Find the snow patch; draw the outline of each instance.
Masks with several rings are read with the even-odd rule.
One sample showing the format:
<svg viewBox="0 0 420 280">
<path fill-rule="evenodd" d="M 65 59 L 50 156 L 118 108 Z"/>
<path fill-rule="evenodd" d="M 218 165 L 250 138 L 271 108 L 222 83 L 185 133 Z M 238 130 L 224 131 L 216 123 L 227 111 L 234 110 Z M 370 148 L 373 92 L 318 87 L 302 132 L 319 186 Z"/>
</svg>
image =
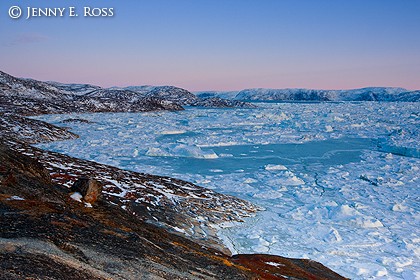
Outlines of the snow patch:
<svg viewBox="0 0 420 280">
<path fill-rule="evenodd" d="M 76 201 L 81 202 L 82 202 L 82 200 L 83 196 L 78 192 L 74 192 L 74 193 L 70 195 L 71 198 Z"/>
<path fill-rule="evenodd" d="M 272 262 L 265 262 L 266 264 L 276 267 L 281 267 L 286 266 L 284 264 Z"/>
<path fill-rule="evenodd" d="M 13 195 L 15 196 L 12 196 L 6 199 L 6 200 L 10 200 L 21 201 L 26 200 L 24 198 L 17 196 Z"/>
</svg>

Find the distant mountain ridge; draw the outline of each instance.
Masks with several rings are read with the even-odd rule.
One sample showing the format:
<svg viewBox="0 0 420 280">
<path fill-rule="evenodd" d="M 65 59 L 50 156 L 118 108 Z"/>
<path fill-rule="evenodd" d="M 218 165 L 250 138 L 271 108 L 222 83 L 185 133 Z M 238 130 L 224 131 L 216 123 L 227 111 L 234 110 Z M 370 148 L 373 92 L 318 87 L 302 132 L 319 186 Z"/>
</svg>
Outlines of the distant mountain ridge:
<svg viewBox="0 0 420 280">
<path fill-rule="evenodd" d="M 158 98 L 167 101 L 186 106 L 209 107 L 255 107 L 249 104 L 239 101 L 233 101 L 223 97 L 212 98 L 200 97 L 185 89 L 173 86 L 156 86 L 148 85 L 134 86 L 120 87 L 100 88 L 102 87 L 86 84 L 65 84 L 54 82 L 45 82 L 45 83 L 56 87 L 70 94 L 75 94 L 80 96 L 89 97 L 115 99 L 124 99 L 134 101 L 136 101 L 142 98 Z"/>
<path fill-rule="evenodd" d="M 196 92 L 197 96 L 202 98 L 221 97 L 233 100 L 248 101 L 382 101 L 393 102 L 397 101 L 410 102 L 420 102 L 420 90 L 410 91 L 404 88 L 382 87 L 367 87 L 365 88 L 346 90 L 326 90 L 304 89 L 266 89 L 262 88 L 252 89 L 247 89 L 239 91 L 206 91 Z"/>
<path fill-rule="evenodd" d="M 105 88 L 88 84 L 66 84 L 55 82 L 44 82 L 31 79 L 18 78 L 0 71 L 0 113 L 16 113 L 23 115 L 102 112 L 139 112 L 163 110 L 184 110 L 183 106 L 188 106 L 222 108 L 252 108 L 256 106 L 247 102 L 270 101 L 383 101 L 392 102 L 396 101 L 413 102 L 420 102 L 420 91 L 409 91 L 402 88 L 374 87 L 349 90 L 282 89 L 247 89 L 239 91 L 227 91 L 223 92 L 209 91 L 193 93 L 185 89 L 173 86 L 149 86 L 151 85 Z"/>
<path fill-rule="evenodd" d="M 18 78 L 0 71 L 0 113 L 17 113 L 21 115 L 55 114 L 70 113 L 107 112 L 139 112 L 163 110 L 184 110 L 183 106 L 218 107 L 253 107 L 253 105 L 240 101 L 233 101 L 216 98 L 209 99 L 201 98 L 184 89 L 172 86 L 133 86 L 122 88 L 117 87 L 105 88 L 88 84 L 66 84 L 55 82 L 43 82 L 32 79 Z"/>
</svg>

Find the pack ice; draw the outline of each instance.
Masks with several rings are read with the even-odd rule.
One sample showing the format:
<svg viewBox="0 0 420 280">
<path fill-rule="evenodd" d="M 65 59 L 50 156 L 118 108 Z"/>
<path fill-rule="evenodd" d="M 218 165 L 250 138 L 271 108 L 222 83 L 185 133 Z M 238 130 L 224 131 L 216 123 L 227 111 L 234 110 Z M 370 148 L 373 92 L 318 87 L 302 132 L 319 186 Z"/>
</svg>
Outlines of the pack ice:
<svg viewBox="0 0 420 280">
<path fill-rule="evenodd" d="M 43 148 L 135 171 L 166 175 L 194 182 L 205 187 L 246 199 L 264 208 L 255 218 L 248 219 L 245 223 L 222 229 L 219 234 L 229 248 L 237 253 L 267 253 L 300 258 L 310 258 L 323 263 L 344 276 L 354 279 L 420 279 L 419 192 L 420 161 L 419 157 L 420 103 L 343 102 L 339 103 L 258 103 L 258 109 L 204 109 L 192 108 L 179 112 L 58 115 L 41 116 L 36 118 L 63 126 L 72 125 L 72 131 L 80 135 L 80 139 L 38 145 Z M 61 123 L 65 118 L 87 119 L 90 123 Z"/>
</svg>

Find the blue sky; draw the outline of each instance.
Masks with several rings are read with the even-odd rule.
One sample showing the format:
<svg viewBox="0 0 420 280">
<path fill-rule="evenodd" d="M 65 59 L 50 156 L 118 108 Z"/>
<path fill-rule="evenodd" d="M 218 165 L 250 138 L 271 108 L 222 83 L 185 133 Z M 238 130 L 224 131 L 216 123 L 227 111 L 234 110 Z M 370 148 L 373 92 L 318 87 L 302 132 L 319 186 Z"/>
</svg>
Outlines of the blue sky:
<svg viewBox="0 0 420 280">
<path fill-rule="evenodd" d="M 74 1 L 66 0 L 46 1 L 2 0 L 0 4 L 0 70 L 21 77 L 30 77 L 42 80 L 90 83 L 105 86 L 144 85 L 175 85 L 191 90 L 233 90 L 258 87 L 273 88 L 299 87 L 308 88 L 341 89 L 371 86 L 390 86 L 420 89 L 420 0 L 319 0 L 148 0 L 94 0 Z M 9 8 L 15 5 L 22 7 L 63 7 L 76 6 L 81 14 L 84 6 L 114 8 L 115 16 L 111 18 L 38 18 L 13 20 L 8 17 Z"/>
</svg>

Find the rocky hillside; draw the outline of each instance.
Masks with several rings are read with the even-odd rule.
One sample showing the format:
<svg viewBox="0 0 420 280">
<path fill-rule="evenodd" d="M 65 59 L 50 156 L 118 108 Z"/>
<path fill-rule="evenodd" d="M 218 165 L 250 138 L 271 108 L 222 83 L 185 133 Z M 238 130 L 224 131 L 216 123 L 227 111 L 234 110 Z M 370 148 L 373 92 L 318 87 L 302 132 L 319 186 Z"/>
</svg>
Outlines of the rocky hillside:
<svg viewBox="0 0 420 280">
<path fill-rule="evenodd" d="M 70 188 L 83 174 L 87 174 L 101 183 L 106 200 L 136 216 L 150 223 L 158 225 L 176 234 L 201 241 L 205 244 L 223 250 L 217 237 L 215 228 L 219 225 L 226 222 L 239 222 L 246 217 L 253 215 L 259 208 L 244 200 L 216 193 L 211 190 L 205 189 L 187 182 L 167 177 L 156 176 L 121 170 L 114 167 L 77 159 L 56 153 L 40 150 L 26 144 L 30 144 L 50 141 L 74 139 L 78 136 L 66 130 L 41 121 L 8 114 L 3 114 L 0 123 L 0 136 L 4 143 L 12 147 L 17 151 L 35 158 L 48 170 L 53 182 L 63 187 Z"/>
<path fill-rule="evenodd" d="M 164 110 L 183 110 L 182 106 L 178 103 L 169 101 L 156 97 L 152 97 L 136 96 L 136 93 L 129 91 L 122 91 L 110 90 L 88 85 L 66 85 L 54 83 L 49 83 L 26 79 L 15 78 L 3 72 L 0 72 L 0 112 L 15 113 L 22 115 L 55 114 L 78 112 L 76 113 L 95 112 L 138 112 Z M 91 90 L 97 94 L 93 95 Z"/>
<path fill-rule="evenodd" d="M 190 106 L 211 107 L 253 107 L 251 104 L 237 101 L 233 102 L 228 100 L 221 99 L 216 101 L 213 99 L 200 98 L 185 89 L 179 88 L 172 86 L 133 86 L 122 88 L 115 87 L 111 88 L 102 88 L 98 86 L 86 84 L 65 84 L 54 82 L 43 82 L 30 79 L 17 78 L 0 71 L 0 112 L 12 112 L 24 115 L 51 114 L 69 113 L 74 112 L 80 113 L 91 112 L 137 112 L 167 110 L 182 110 L 184 105 Z"/>
<path fill-rule="evenodd" d="M 85 84 L 65 84 L 54 82 L 43 82 L 30 79 L 25 79 L 17 78 L 0 71 L 0 112 L 16 113 L 22 115 L 56 114 L 78 112 L 76 113 L 99 112 L 139 112 L 165 110 L 183 110 L 183 105 L 211 107 L 247 107 L 247 103 L 226 101 L 216 102 L 199 98 L 187 90 L 171 86 L 156 87 L 150 86 L 136 86 L 124 88 L 103 88 L 96 86 Z"/>
<path fill-rule="evenodd" d="M 91 208 L 70 198 L 70 190 L 57 183 L 49 170 L 32 156 L 26 155 L 7 145 L 0 144 L 0 279 L 186 279 L 283 279 L 288 276 L 292 279 L 343 279 L 338 275 L 317 263 L 311 261 L 288 259 L 275 256 L 261 255 L 240 255 L 232 257 L 221 252 L 170 232 L 163 228 L 147 222 L 144 216 L 148 215 L 148 208 L 138 209 L 138 215 L 134 215 L 107 201 L 106 197 L 98 199 Z M 64 169 L 72 166 L 73 162 L 67 162 L 60 167 Z M 82 170 L 84 176 L 92 176 L 88 170 Z"/>
<path fill-rule="evenodd" d="M 344 279 L 321 264 L 312 261 L 291 259 L 267 255 L 230 255 L 217 238 L 216 229 L 222 222 L 239 222 L 259 209 L 248 202 L 230 196 L 222 195 L 181 180 L 131 172 L 34 148 L 27 144 L 45 141 L 71 139 L 77 136 L 62 128 L 11 114 L 2 114 L 0 126 L 0 279 L 25 279 L 29 278 L 44 279 L 285 279 Z M 93 201 L 88 193 L 93 191 L 87 187 L 79 195 L 74 188 L 84 180 L 92 181 L 100 191 Z"/>
<path fill-rule="evenodd" d="M 254 108 L 255 106 L 246 102 L 235 100 L 230 100 L 218 97 L 198 97 L 192 93 L 184 89 L 172 86 L 129 86 L 131 87 L 119 88 L 113 88 L 104 90 L 100 89 L 86 95 L 90 96 L 114 98 L 123 96 L 127 99 L 135 99 L 141 97 L 156 98 L 179 104 L 185 106 L 210 107 L 217 108 Z"/>
<path fill-rule="evenodd" d="M 79 136 L 70 132 L 65 129 L 40 121 L 13 114 L 0 112 L 0 139 L 4 140 L 6 139 L 10 141 L 18 141 L 30 144 L 74 139 Z"/>
</svg>

